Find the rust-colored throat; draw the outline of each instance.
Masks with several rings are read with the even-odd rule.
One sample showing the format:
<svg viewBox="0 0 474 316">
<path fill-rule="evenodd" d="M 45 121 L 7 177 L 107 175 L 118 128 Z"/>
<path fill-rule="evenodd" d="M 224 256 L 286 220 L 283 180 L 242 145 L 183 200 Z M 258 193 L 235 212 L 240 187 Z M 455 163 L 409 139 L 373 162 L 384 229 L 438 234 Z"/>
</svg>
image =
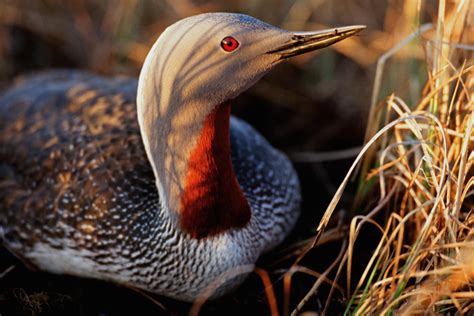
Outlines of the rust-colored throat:
<svg viewBox="0 0 474 316">
<path fill-rule="evenodd" d="M 188 160 L 188 166 L 183 193 L 181 197 L 180 224 L 181 228 L 195 238 L 204 238 L 219 234 L 234 228 L 241 228 L 249 222 L 251 215 L 250 207 L 242 191 L 235 175 L 231 159 L 230 134 L 230 103 L 224 103 L 216 107 L 206 118 L 195 146 L 191 151 Z"/>
</svg>

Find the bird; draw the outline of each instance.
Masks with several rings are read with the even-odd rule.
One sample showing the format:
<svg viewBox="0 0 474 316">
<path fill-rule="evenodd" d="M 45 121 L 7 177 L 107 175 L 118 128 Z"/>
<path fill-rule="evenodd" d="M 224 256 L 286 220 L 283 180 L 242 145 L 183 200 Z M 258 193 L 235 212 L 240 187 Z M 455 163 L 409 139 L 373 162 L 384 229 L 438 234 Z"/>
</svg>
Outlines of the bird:
<svg viewBox="0 0 474 316">
<path fill-rule="evenodd" d="M 253 266 L 260 255 L 273 249 L 288 235 L 299 217 L 301 197 L 298 177 L 289 159 L 247 123 L 229 114 L 232 102 L 275 66 L 291 57 L 331 45 L 361 31 L 365 26 L 356 25 L 309 32 L 290 32 L 243 14 L 213 12 L 188 17 L 171 25 L 159 36 L 146 57 L 138 79 L 123 77 L 105 77 L 77 70 L 51 70 L 21 77 L 0 95 L 0 236 L 2 245 L 28 265 L 50 273 L 104 280 L 185 301 L 194 301 L 228 272 L 243 266 Z M 236 288 L 246 277 L 240 276 L 221 282 L 212 297 L 219 297 Z"/>
</svg>

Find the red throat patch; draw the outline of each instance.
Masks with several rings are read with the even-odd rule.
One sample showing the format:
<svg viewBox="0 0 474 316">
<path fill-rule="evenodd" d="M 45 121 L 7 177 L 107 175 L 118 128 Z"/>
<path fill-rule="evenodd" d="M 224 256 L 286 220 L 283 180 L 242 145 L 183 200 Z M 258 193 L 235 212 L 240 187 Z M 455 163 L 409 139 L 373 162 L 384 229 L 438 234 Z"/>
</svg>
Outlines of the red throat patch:
<svg viewBox="0 0 474 316">
<path fill-rule="evenodd" d="M 181 198 L 180 223 L 181 228 L 195 238 L 203 238 L 215 235 L 232 228 L 239 228 L 245 226 L 250 219 L 251 215 L 250 207 L 241 189 L 234 172 L 231 160 L 230 135 L 230 104 L 226 103 L 218 106 L 208 115 L 204 123 L 197 142 L 188 159 L 188 169 L 183 193 Z"/>
</svg>

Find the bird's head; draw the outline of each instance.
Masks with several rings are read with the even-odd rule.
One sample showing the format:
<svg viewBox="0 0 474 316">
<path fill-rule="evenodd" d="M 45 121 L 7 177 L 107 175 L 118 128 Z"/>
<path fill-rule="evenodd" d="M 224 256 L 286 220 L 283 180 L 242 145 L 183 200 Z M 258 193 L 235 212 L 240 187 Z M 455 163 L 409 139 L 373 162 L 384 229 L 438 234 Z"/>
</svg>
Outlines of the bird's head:
<svg viewBox="0 0 474 316">
<path fill-rule="evenodd" d="M 247 15 L 228 13 L 208 13 L 187 18 L 179 21 L 166 29 L 159 38 L 154 48 L 157 52 L 148 63 L 156 64 L 155 75 L 159 77 L 160 88 L 171 89 L 165 97 L 179 98 L 180 104 L 184 101 L 215 106 L 235 97 L 252 85 L 279 62 L 293 56 L 328 46 L 355 34 L 365 27 L 358 25 L 313 32 L 292 32 L 278 28 Z"/>
</svg>

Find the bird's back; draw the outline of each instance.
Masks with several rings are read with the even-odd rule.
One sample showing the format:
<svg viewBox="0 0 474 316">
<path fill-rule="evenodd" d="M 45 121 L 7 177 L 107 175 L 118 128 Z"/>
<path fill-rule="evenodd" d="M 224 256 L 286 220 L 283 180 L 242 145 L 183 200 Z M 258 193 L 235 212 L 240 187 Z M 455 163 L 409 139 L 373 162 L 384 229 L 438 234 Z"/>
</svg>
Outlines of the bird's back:
<svg viewBox="0 0 474 316">
<path fill-rule="evenodd" d="M 136 117 L 135 101 L 137 82 L 131 79 L 107 79 L 79 72 L 65 71 L 55 71 L 36 75 L 19 81 L 15 86 L 0 97 L 0 224 L 7 245 L 21 247 L 21 253 L 36 243 L 45 243 L 59 249 L 72 246 L 85 249 L 106 248 L 117 242 L 117 236 L 128 235 L 135 229 L 144 230 L 158 204 L 158 200 L 152 171 L 144 153 Z M 133 233 L 139 235 L 139 231 Z"/>
</svg>

